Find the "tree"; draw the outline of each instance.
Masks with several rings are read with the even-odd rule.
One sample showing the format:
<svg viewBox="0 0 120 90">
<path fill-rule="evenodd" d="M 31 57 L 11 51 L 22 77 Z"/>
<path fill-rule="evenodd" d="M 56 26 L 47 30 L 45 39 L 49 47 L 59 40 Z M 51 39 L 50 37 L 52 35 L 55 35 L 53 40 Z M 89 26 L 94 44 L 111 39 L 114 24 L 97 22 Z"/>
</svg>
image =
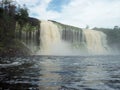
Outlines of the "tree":
<svg viewBox="0 0 120 90">
<path fill-rule="evenodd" d="M 15 8 L 16 8 L 14 4 L 11 4 L 14 2 L 11 0 L 3 0 L 1 1 L 0 2 L 0 36 L 1 40 L 3 40 L 5 42 L 9 41 L 9 40 L 14 38 L 15 36 L 15 17 L 14 19 L 15 15 Z"/>
<path fill-rule="evenodd" d="M 28 10 L 24 4 L 24 7 L 22 9 L 19 5 L 18 11 L 16 15 L 16 19 L 18 22 L 20 26 L 19 33 L 19 39 L 21 39 L 22 35 L 22 30 L 23 26 L 27 23 L 29 14 L 28 15 Z"/>
<path fill-rule="evenodd" d="M 13 0 L 3 0 L 1 1 L 0 2 L 0 42 L 1 40 L 5 42 L 6 42 L 11 40 L 15 38 L 15 32 L 16 26 L 16 22 L 18 22 L 20 26 L 20 31 L 19 29 L 20 33 L 20 38 L 21 36 L 22 28 L 27 21 L 28 19 L 28 10 L 25 5 L 21 8 L 16 6 L 16 2 L 15 4 Z"/>
<path fill-rule="evenodd" d="M 2 7 L 0 7 L 0 18 L 4 17 L 3 16 L 3 13 L 4 11 Z"/>
</svg>

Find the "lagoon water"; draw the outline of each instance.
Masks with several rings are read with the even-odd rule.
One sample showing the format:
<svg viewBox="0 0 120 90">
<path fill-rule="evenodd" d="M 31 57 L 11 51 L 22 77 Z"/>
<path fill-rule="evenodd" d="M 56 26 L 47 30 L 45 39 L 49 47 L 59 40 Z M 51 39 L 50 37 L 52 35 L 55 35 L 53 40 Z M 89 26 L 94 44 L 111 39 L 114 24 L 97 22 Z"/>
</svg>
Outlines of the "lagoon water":
<svg viewBox="0 0 120 90">
<path fill-rule="evenodd" d="M 104 56 L 102 55 L 100 56 L 38 56 L 22 57 L 2 58 L 0 58 L 0 90 L 120 90 L 120 56 L 118 55 L 108 55 Z"/>
</svg>

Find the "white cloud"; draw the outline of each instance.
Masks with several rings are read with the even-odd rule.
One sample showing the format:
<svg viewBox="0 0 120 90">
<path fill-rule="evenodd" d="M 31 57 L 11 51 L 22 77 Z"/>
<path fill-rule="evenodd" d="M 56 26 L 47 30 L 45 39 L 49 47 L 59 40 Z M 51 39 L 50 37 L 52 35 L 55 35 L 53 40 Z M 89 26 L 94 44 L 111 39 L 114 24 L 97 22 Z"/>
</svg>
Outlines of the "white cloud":
<svg viewBox="0 0 120 90">
<path fill-rule="evenodd" d="M 54 20 L 67 24 L 74 25 L 80 27 L 85 27 L 86 25 L 90 25 L 90 27 L 95 27 L 93 26 L 102 27 L 113 27 L 115 25 L 119 25 L 120 27 L 120 0 L 71 0 L 71 2 L 63 7 L 62 11 L 61 12 L 53 11 L 47 11 L 48 4 L 53 0 L 17 0 L 18 2 L 22 4 L 24 3 L 28 5 L 30 10 L 30 15 L 33 16 L 33 14 L 37 14 L 37 16 L 34 16 L 40 19 L 50 19 Z M 33 4 L 33 8 L 32 6 Z"/>
<path fill-rule="evenodd" d="M 30 12 L 30 16 L 33 16 L 39 19 L 54 19 L 58 17 L 59 17 L 59 13 L 54 11 L 47 11 L 48 4 L 53 0 L 17 0 L 18 3 L 22 4 L 26 4 L 28 7 Z M 36 13 L 36 17 L 35 15 Z"/>
<path fill-rule="evenodd" d="M 80 27 L 85 27 L 87 24 L 93 27 L 95 26 L 102 27 L 114 27 L 112 26 L 117 25 L 119 24 L 120 26 L 120 9 L 119 11 L 120 5 L 120 1 L 118 0 L 111 1 L 109 0 L 73 0 L 69 5 L 65 6 L 61 14 L 61 15 L 60 19 L 57 20 L 68 24 L 74 25 Z"/>
</svg>

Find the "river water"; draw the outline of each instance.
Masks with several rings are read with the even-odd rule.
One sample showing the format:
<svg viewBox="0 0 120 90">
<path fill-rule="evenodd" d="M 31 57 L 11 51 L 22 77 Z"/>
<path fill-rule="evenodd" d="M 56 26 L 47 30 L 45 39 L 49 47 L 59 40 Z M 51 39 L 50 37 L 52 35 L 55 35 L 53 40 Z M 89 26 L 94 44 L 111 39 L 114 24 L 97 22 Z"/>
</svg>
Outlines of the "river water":
<svg viewBox="0 0 120 90">
<path fill-rule="evenodd" d="M 108 56 L 38 56 L 22 57 L 2 58 L 0 58 L 0 90 L 120 90 L 120 55 L 114 56 L 106 55 Z"/>
</svg>

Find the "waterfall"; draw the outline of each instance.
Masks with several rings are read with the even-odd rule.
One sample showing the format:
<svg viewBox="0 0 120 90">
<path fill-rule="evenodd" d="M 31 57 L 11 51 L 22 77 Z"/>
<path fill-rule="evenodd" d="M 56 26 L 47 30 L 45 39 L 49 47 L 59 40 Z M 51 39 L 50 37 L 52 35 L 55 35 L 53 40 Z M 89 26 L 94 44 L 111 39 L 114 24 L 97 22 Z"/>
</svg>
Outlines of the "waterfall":
<svg viewBox="0 0 120 90">
<path fill-rule="evenodd" d="M 41 30 L 40 35 L 41 46 L 40 46 L 42 54 L 49 54 L 51 52 L 52 48 L 52 46 L 53 46 L 60 41 L 60 33 L 58 27 L 56 25 L 49 21 L 41 21 L 40 28 L 41 26 Z"/>
<path fill-rule="evenodd" d="M 83 30 L 86 40 L 86 45 L 89 53 L 91 53 L 96 54 L 94 53 L 100 54 L 107 53 L 109 49 L 108 45 L 107 44 L 106 35 L 102 32 L 94 30 Z"/>
<path fill-rule="evenodd" d="M 107 44 L 106 36 L 103 32 L 94 30 L 85 30 L 68 26 L 64 26 L 64 28 L 62 25 L 60 26 L 51 21 L 41 21 L 40 27 L 41 25 L 40 32 L 40 48 L 39 52 L 36 53 L 38 54 L 51 55 L 61 55 L 59 54 L 68 55 L 81 55 L 82 53 L 87 54 L 104 54 L 108 53 L 109 49 L 109 46 Z"/>
</svg>

